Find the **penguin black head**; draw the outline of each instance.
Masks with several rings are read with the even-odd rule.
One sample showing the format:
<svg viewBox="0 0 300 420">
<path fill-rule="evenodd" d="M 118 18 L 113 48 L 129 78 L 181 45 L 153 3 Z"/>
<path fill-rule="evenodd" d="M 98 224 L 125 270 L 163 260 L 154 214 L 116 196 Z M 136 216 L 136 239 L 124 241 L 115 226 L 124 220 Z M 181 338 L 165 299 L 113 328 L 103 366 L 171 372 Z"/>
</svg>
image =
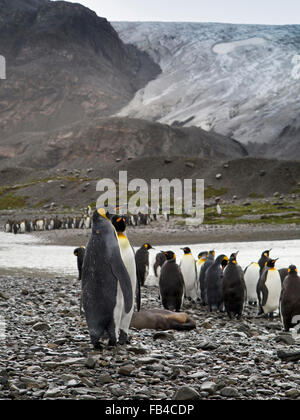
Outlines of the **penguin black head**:
<svg viewBox="0 0 300 420">
<path fill-rule="evenodd" d="M 271 249 L 269 250 L 267 250 L 262 253 L 262 257 L 268 257 L 269 259 L 270 252 L 273 250 Z"/>
<path fill-rule="evenodd" d="M 81 254 L 85 251 L 86 247 L 84 246 L 79 247 L 81 248 L 77 248 L 74 250 L 74 254 L 77 258 L 79 256 L 79 252 Z"/>
<path fill-rule="evenodd" d="M 114 215 L 116 215 L 117 210 L 119 209 L 118 207 L 114 207 L 110 205 L 108 206 L 102 207 L 96 210 L 93 217 L 95 216 L 95 213 L 98 213 L 100 216 L 109 220 L 111 220 Z"/>
<path fill-rule="evenodd" d="M 192 253 L 190 248 L 186 247 L 185 248 L 181 248 L 181 250 L 183 250 L 185 255 L 188 255 Z"/>
<path fill-rule="evenodd" d="M 225 269 L 225 268 L 228 264 L 229 260 L 227 256 L 224 254 L 222 254 L 217 257 L 216 262 L 222 266 L 223 270 Z"/>
<path fill-rule="evenodd" d="M 206 251 L 204 252 L 199 253 L 198 258 L 199 259 L 206 259 L 208 255 L 208 252 Z"/>
<path fill-rule="evenodd" d="M 209 251 L 209 255 L 215 257 L 215 252 L 216 251 L 213 250 Z"/>
<path fill-rule="evenodd" d="M 149 243 L 146 243 L 141 247 L 147 250 L 154 249 Z"/>
<path fill-rule="evenodd" d="M 229 259 L 230 263 L 237 264 L 237 256 L 239 252 L 238 250 L 236 253 L 231 254 L 230 261 Z"/>
<path fill-rule="evenodd" d="M 298 272 L 297 267 L 295 265 L 291 265 L 288 270 L 288 273 L 291 274 L 297 274 Z"/>
<path fill-rule="evenodd" d="M 267 267 L 270 268 L 274 268 L 276 263 L 277 262 L 279 258 L 275 259 L 269 259 L 266 264 Z"/>
<path fill-rule="evenodd" d="M 117 232 L 124 232 L 126 229 L 126 221 L 124 217 L 119 217 L 121 216 L 114 215 L 111 220 L 111 221 Z"/>
<path fill-rule="evenodd" d="M 165 252 L 163 251 L 162 251 L 163 253 L 166 257 L 168 261 L 175 260 L 176 260 L 176 256 L 174 252 L 170 251 Z"/>
</svg>

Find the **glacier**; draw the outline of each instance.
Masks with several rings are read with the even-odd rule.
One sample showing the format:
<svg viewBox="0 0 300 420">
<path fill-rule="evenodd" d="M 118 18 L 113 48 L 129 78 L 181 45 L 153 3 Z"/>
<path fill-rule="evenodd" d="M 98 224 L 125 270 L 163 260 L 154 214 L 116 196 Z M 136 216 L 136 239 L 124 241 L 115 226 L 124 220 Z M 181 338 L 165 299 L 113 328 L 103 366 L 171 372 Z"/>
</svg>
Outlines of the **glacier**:
<svg viewBox="0 0 300 420">
<path fill-rule="evenodd" d="M 250 142 L 265 143 L 275 141 L 288 133 L 299 137 L 300 127 L 300 25 L 277 26 L 259 25 L 240 25 L 211 23 L 157 22 L 112 22 L 114 27 L 124 42 L 133 44 L 150 55 L 161 67 L 162 73 L 145 87 L 137 92 L 133 100 L 119 112 L 117 116 L 126 116 L 145 119 L 171 125 L 196 126 L 231 137 L 245 144 Z"/>
</svg>

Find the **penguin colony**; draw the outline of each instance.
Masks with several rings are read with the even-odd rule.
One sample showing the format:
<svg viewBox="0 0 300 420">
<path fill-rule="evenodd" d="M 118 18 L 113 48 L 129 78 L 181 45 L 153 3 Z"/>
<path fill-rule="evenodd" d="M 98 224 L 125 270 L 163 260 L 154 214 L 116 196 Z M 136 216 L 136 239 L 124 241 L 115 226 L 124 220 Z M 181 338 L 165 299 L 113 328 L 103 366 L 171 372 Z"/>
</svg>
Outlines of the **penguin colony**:
<svg viewBox="0 0 300 420">
<path fill-rule="evenodd" d="M 41 231 L 67 229 L 90 229 L 92 224 L 92 213 L 90 205 L 82 216 L 68 216 L 60 218 L 57 216 L 48 218 L 44 217 L 31 220 L 26 219 L 17 221 L 15 220 L 7 220 L 4 224 L 4 232 L 7 233 L 22 234 L 37 231 Z M 157 216 L 140 213 L 136 215 L 130 215 L 124 216 L 125 221 L 127 226 L 132 226 L 136 227 L 149 225 L 152 221 L 157 221 Z"/>
<path fill-rule="evenodd" d="M 126 217 L 113 215 L 106 209 L 100 209 L 92 215 L 92 235 L 86 247 L 77 248 L 73 253 L 77 257 L 79 277 L 82 283 L 82 303 L 90 335 L 91 341 L 95 349 L 101 348 L 100 340 L 108 337 L 110 346 L 129 343 L 129 327 L 140 329 L 147 328 L 188 330 L 197 326 L 182 310 L 185 299 L 206 307 L 209 312 L 217 311 L 226 313 L 230 319 L 242 317 L 246 303 L 258 307 L 258 315 L 270 316 L 279 311 L 284 329 L 288 331 L 300 321 L 300 280 L 296 266 L 292 265 L 287 269 L 277 270 L 275 266 L 278 259 L 269 258 L 271 250 L 264 251 L 258 261 L 251 264 L 244 271 L 238 263 L 238 252 L 233 253 L 229 258 L 223 254 L 216 256 L 213 250 L 200 252 L 196 262 L 190 248 L 182 248 L 183 254 L 178 265 L 176 254 L 171 251 L 161 251 L 157 253 L 153 268 L 159 284 L 159 296 L 162 308 L 150 311 L 141 310 L 141 297 L 140 288 L 145 286 L 149 269 L 149 250 L 154 248 L 147 242 L 135 253 L 126 234 Z"/>
</svg>

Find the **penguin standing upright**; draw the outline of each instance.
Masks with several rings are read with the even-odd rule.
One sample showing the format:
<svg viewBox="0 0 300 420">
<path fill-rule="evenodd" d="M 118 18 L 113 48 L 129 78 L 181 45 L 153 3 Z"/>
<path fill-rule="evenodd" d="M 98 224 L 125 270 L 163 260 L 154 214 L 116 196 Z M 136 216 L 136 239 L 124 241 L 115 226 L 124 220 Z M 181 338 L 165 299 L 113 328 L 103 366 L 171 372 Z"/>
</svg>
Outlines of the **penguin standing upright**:
<svg viewBox="0 0 300 420">
<path fill-rule="evenodd" d="M 241 267 L 237 263 L 237 258 L 238 252 L 233 254 L 232 254 L 228 264 L 224 271 L 223 282 L 223 294 L 225 309 L 230 319 L 232 319 L 232 316 L 237 316 L 238 319 L 240 319 L 242 315 L 244 307 L 246 295 L 246 286 L 244 277 L 244 273 Z"/>
<path fill-rule="evenodd" d="M 201 298 L 200 279 L 200 274 L 201 268 L 206 261 L 207 260 L 208 252 L 206 251 L 198 254 L 198 259 L 196 263 L 197 277 L 196 276 L 197 294 L 198 298 Z"/>
<path fill-rule="evenodd" d="M 269 259 L 265 268 L 262 273 L 257 286 L 257 292 L 259 304 L 260 308 L 259 315 L 264 314 L 269 314 L 272 316 L 275 311 L 279 309 L 279 303 L 281 292 L 282 285 L 281 284 L 281 279 L 279 271 L 275 267 L 276 261 L 279 259 Z"/>
<path fill-rule="evenodd" d="M 82 276 L 82 269 L 85 253 L 85 246 L 81 246 L 80 248 L 76 248 L 74 251 L 74 254 L 77 258 L 77 264 L 79 275 L 78 280 L 81 280 Z"/>
<path fill-rule="evenodd" d="M 154 273 L 155 277 L 159 279 L 160 277 L 161 269 L 164 263 L 167 259 L 165 253 L 163 252 L 161 252 L 156 255 L 155 262 L 153 266 Z"/>
<path fill-rule="evenodd" d="M 208 252 L 206 251 L 204 252 L 199 253 L 197 263 L 196 261 L 197 275 L 197 279 L 199 280 L 201 268 L 206 261 L 208 256 Z"/>
<path fill-rule="evenodd" d="M 181 260 L 180 264 L 180 268 L 183 276 L 185 287 L 185 297 L 195 302 L 196 302 L 198 298 L 197 289 L 197 273 L 196 262 L 193 256 L 190 248 L 186 247 L 187 248 L 182 248 L 184 255 Z"/>
<path fill-rule="evenodd" d="M 116 232 L 112 224 L 107 218 L 105 209 L 100 209 L 93 214 L 93 222 L 92 233 L 86 249 L 82 273 L 82 298 L 84 310 L 92 344 L 97 349 L 101 348 L 99 340 L 107 332 L 111 345 L 116 345 L 119 337 L 121 319 L 124 307 L 127 314 L 131 311 L 133 302 L 133 297 L 130 277 L 124 264 L 121 256 L 120 249 Z"/>
<path fill-rule="evenodd" d="M 207 269 L 205 276 L 206 302 L 209 308 L 210 312 L 223 309 L 223 268 L 229 260 L 226 255 L 222 254 L 216 258 L 215 262 Z"/>
<path fill-rule="evenodd" d="M 124 217 L 113 216 L 111 221 L 116 230 L 118 238 L 121 254 L 122 259 L 130 277 L 133 296 L 136 296 L 136 302 L 138 312 L 140 309 L 140 289 L 137 283 L 137 273 L 134 250 L 131 246 L 127 236 L 125 232 L 126 230 L 126 222 Z M 119 344 L 125 344 L 128 340 L 128 334 L 132 316 L 134 311 L 134 298 L 132 307 L 129 313 L 126 313 L 124 308 L 120 325 L 120 333 Z"/>
<path fill-rule="evenodd" d="M 263 252 L 258 262 L 253 262 L 245 269 L 244 274 L 247 291 L 247 298 L 250 305 L 257 306 L 257 290 L 256 292 L 258 282 L 268 260 L 271 249 Z"/>
<path fill-rule="evenodd" d="M 215 259 L 215 251 L 210 251 L 208 254 L 206 261 L 202 266 L 200 272 L 199 280 L 200 290 L 200 296 L 202 305 L 206 306 L 206 300 L 205 281 L 205 277 L 207 269 L 214 263 Z"/>
<path fill-rule="evenodd" d="M 174 310 L 179 313 L 183 302 L 184 294 L 184 281 L 183 276 L 179 267 L 176 263 L 176 255 L 171 251 L 169 251 L 164 253 L 166 257 L 166 260 L 162 267 L 159 282 L 160 295 L 162 300 L 163 307 L 167 310 Z"/>
<path fill-rule="evenodd" d="M 280 300 L 280 310 L 281 320 L 284 328 L 287 333 L 300 319 L 300 279 L 296 266 L 291 265 L 288 270 L 288 274 L 284 280 Z"/>
<path fill-rule="evenodd" d="M 141 248 L 136 251 L 136 255 L 135 256 L 137 269 L 138 281 L 139 281 L 141 286 L 144 286 L 149 272 L 149 250 L 154 248 L 148 243 L 145 243 Z"/>
</svg>

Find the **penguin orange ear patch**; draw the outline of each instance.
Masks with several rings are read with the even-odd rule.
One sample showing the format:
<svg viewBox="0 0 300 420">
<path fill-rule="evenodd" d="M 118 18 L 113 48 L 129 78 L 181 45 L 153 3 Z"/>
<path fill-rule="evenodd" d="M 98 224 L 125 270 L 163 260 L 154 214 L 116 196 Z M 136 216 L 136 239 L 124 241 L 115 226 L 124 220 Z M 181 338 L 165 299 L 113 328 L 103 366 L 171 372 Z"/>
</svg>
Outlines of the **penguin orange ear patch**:
<svg viewBox="0 0 300 420">
<path fill-rule="evenodd" d="M 148 244 L 145 244 L 145 248 L 148 249 Z"/>
<path fill-rule="evenodd" d="M 101 208 L 97 210 L 100 216 L 105 217 L 103 218 L 108 218 L 106 216 L 106 212 L 104 208 Z"/>
</svg>

